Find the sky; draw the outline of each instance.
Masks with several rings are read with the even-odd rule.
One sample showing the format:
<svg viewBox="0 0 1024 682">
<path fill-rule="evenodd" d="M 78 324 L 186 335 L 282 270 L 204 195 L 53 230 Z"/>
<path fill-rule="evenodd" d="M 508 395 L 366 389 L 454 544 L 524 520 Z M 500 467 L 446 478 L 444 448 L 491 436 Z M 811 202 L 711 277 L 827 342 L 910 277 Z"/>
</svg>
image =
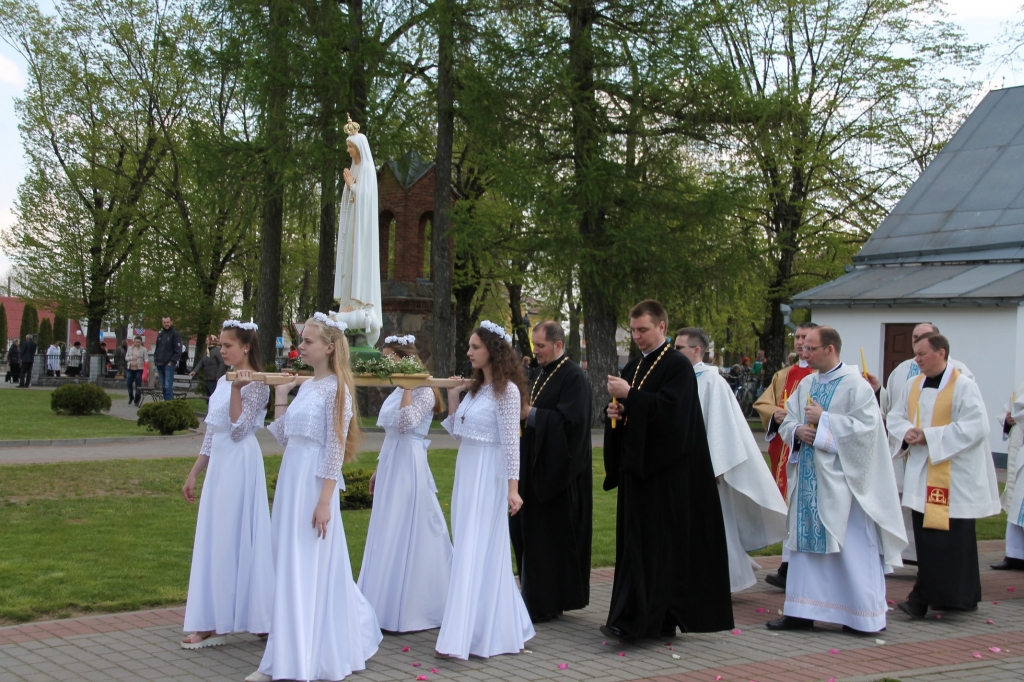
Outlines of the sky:
<svg viewBox="0 0 1024 682">
<path fill-rule="evenodd" d="M 10 45 L 0 42 L 0 230 L 7 230 L 15 222 L 14 209 L 17 190 L 26 170 L 13 102 L 23 93 L 26 80 L 25 62 Z M 999 50 L 998 39 L 1005 23 L 1024 19 L 1024 0 L 947 0 L 945 4 L 950 17 L 964 28 L 970 41 L 989 44 L 992 51 Z M 1024 69 L 1012 70 L 1005 66 L 997 66 L 990 62 L 982 65 L 973 77 L 988 83 L 990 87 L 1010 87 L 1024 84 Z M 6 273 L 10 262 L 7 254 L 0 251 L 0 274 Z M 52 0 L 41 0 L 40 4 L 44 11 L 52 11 Z"/>
</svg>

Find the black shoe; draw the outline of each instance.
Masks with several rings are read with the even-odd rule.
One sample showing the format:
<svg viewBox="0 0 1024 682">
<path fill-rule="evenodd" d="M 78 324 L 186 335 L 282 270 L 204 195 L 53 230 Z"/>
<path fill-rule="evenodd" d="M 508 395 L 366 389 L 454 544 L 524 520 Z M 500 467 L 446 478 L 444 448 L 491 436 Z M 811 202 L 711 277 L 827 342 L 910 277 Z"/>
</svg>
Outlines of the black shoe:
<svg viewBox="0 0 1024 682">
<path fill-rule="evenodd" d="M 1002 561 L 996 564 L 990 565 L 990 569 L 999 571 L 1014 570 L 1024 570 L 1024 560 L 1006 557 Z"/>
<path fill-rule="evenodd" d="M 631 643 L 636 639 L 628 634 L 620 628 L 610 625 L 605 625 L 600 627 L 600 631 L 605 635 L 609 637 L 614 638 L 622 642 Z"/>
<path fill-rule="evenodd" d="M 765 577 L 765 582 L 780 589 L 785 590 L 786 588 L 786 576 L 782 575 L 779 572 L 774 574 L 767 574 Z"/>
<path fill-rule="evenodd" d="M 873 635 L 878 633 L 876 632 L 864 631 L 856 629 L 846 625 L 843 625 L 842 628 L 843 632 L 844 632 L 861 636 L 868 636 Z M 883 632 L 887 629 L 884 626 L 879 632 Z"/>
<path fill-rule="evenodd" d="M 897 603 L 897 608 L 898 608 L 913 619 L 923 619 L 927 613 L 928 607 L 926 606 L 920 606 L 912 604 L 908 601 Z"/>
<path fill-rule="evenodd" d="M 134 403 L 135 406 L 138 407 L 140 406 L 140 400 L 136 400 Z"/>
<path fill-rule="evenodd" d="M 782 630 L 809 630 L 813 629 L 814 624 L 813 620 L 796 617 L 786 616 L 782 616 L 781 618 L 767 622 L 766 627 L 771 630 L 781 631 Z"/>
<path fill-rule="evenodd" d="M 911 566 L 918 566 L 918 561 L 916 560 L 904 559 L 903 560 L 904 565 Z"/>
<path fill-rule="evenodd" d="M 673 625 L 671 628 L 667 628 L 662 630 L 659 636 L 663 638 L 667 638 L 671 639 L 676 637 L 676 632 L 677 626 Z"/>
</svg>

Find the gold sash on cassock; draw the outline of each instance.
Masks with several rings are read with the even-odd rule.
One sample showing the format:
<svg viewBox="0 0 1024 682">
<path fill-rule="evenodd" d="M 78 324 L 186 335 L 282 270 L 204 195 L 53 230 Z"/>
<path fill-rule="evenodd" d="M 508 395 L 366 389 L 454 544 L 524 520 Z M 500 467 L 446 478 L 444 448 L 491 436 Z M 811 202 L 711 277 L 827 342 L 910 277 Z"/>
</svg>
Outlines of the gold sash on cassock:
<svg viewBox="0 0 1024 682">
<path fill-rule="evenodd" d="M 923 523 L 924 528 L 943 530 L 949 530 L 949 500 L 951 476 L 951 461 L 947 460 L 939 464 L 931 464 L 929 460 L 926 484 L 926 502 Z M 961 372 L 954 368 L 950 379 L 944 388 L 939 391 L 936 398 L 931 420 L 931 426 L 945 426 L 951 424 L 954 386 Z M 908 415 L 918 415 L 920 397 L 926 376 L 922 374 L 913 380 L 908 397 Z"/>
</svg>

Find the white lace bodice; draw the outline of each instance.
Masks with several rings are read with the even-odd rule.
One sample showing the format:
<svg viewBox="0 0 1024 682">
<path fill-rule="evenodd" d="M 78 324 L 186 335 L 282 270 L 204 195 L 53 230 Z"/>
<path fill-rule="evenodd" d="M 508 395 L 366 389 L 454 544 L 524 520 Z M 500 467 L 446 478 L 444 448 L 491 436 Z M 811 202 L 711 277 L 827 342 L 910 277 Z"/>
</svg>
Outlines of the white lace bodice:
<svg viewBox="0 0 1024 682">
<path fill-rule="evenodd" d="M 200 453 L 210 457 L 214 433 L 227 431 L 233 441 L 240 441 L 263 426 L 267 411 L 270 389 L 265 383 L 253 382 L 242 388 L 242 412 L 235 423 L 230 420 L 231 383 L 223 375 L 218 381 L 214 392 L 210 397 L 206 421 L 207 427 Z"/>
<path fill-rule="evenodd" d="M 521 402 L 519 388 L 510 382 L 502 395 L 496 396 L 491 385 L 484 385 L 475 396 L 466 393 L 455 414 L 447 417 L 442 424 L 456 439 L 468 439 L 500 445 L 504 454 L 508 478 L 518 480 L 519 476 L 520 438 L 520 418 Z"/>
<path fill-rule="evenodd" d="M 351 396 L 346 386 L 345 391 L 345 404 L 342 416 L 343 428 L 341 439 L 339 439 L 335 423 L 337 395 L 337 378 L 333 375 L 317 380 L 307 380 L 300 386 L 297 397 L 292 401 L 283 417 L 275 420 L 268 428 L 282 445 L 287 446 L 290 437 L 299 436 L 314 440 L 322 445 L 317 471 L 317 477 L 340 480 L 344 454 L 344 443 L 353 414 Z"/>
<path fill-rule="evenodd" d="M 403 395 L 406 389 L 398 388 L 391 393 L 385 400 L 380 409 L 377 426 L 385 429 L 386 433 L 391 433 L 397 430 L 398 434 L 410 434 L 424 437 L 428 434 L 433 415 L 435 396 L 433 390 L 428 387 L 420 387 L 413 390 L 412 403 L 404 408 L 400 406 Z"/>
</svg>

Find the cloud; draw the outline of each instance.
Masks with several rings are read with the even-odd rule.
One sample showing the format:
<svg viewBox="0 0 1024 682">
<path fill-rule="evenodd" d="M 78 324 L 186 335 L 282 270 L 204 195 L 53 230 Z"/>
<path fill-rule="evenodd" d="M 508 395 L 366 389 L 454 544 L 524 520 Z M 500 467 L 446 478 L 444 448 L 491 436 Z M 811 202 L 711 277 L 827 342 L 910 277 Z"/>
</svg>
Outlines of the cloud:
<svg viewBox="0 0 1024 682">
<path fill-rule="evenodd" d="M 26 83 L 24 74 L 17 64 L 5 55 L 0 54 L 0 83 L 5 84 L 13 85 L 19 88 L 24 88 Z"/>
</svg>

